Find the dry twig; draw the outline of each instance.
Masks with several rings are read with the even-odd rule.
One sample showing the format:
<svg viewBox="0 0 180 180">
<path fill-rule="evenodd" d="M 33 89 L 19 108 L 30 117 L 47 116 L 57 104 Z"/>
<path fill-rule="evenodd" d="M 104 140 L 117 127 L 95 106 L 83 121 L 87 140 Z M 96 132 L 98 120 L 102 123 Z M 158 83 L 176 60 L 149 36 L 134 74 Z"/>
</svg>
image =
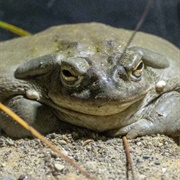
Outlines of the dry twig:
<svg viewBox="0 0 180 180">
<path fill-rule="evenodd" d="M 128 141 L 126 137 L 127 136 L 123 136 L 123 144 L 124 142 L 125 151 L 128 163 L 131 171 L 132 177 L 133 180 L 135 180 L 134 171 L 133 165 L 130 153 Z"/>
<path fill-rule="evenodd" d="M 5 22 L 1 21 L 0 22 L 0 27 L 9 31 L 15 34 L 20 36 L 24 36 L 31 35 L 31 33 L 29 33 L 29 32 L 15 26 Z"/>
<path fill-rule="evenodd" d="M 85 169 L 80 166 L 72 159 L 71 159 L 66 155 L 59 149 L 49 141 L 42 135 L 31 126 L 26 123 L 25 121 L 12 111 L 1 103 L 0 104 L 0 109 L 1 109 L 5 112 L 17 122 L 27 130 L 31 132 L 36 138 L 40 139 L 40 140 L 54 151 L 62 158 L 67 162 L 73 166 L 74 168 L 78 170 L 84 175 L 88 178 L 91 179 L 96 179 L 90 175 Z"/>
</svg>

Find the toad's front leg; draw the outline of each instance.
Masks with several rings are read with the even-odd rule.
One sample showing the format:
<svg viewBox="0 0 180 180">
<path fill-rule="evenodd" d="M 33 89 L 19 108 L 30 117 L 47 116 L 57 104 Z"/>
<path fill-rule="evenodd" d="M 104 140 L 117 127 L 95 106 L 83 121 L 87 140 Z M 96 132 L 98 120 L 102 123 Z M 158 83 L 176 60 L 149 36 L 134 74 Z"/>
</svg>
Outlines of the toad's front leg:
<svg viewBox="0 0 180 180">
<path fill-rule="evenodd" d="M 151 109 L 150 113 L 146 114 L 143 119 L 141 119 L 131 124 L 120 129 L 112 130 L 107 132 L 109 135 L 114 136 L 120 136 L 127 135 L 127 137 L 131 139 L 140 136 L 156 134 L 163 134 L 174 137 L 180 137 L 180 94 L 177 92 L 170 92 L 165 94 L 164 94 L 154 103 L 154 107 L 152 108 Z"/>
<path fill-rule="evenodd" d="M 53 115 L 52 109 L 36 101 L 27 99 L 20 95 L 19 96 L 15 96 L 3 102 L 6 106 L 16 113 L 22 118 L 27 121 L 28 124 L 32 126 L 41 133 L 45 134 L 53 131 L 57 129 L 58 120 L 56 116 Z M 0 129 L 2 129 L 8 135 L 12 137 L 20 138 L 22 137 L 33 136 L 27 130 L 22 127 L 16 122 L 11 119 L 7 114 L 2 111 L 0 111 Z"/>
</svg>

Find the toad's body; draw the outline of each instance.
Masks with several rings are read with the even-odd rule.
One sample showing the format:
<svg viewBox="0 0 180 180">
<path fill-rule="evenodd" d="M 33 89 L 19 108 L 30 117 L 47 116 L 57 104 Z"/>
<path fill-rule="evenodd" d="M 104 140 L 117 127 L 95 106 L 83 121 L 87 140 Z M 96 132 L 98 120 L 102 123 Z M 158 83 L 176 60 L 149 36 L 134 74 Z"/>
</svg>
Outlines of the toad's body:
<svg viewBox="0 0 180 180">
<path fill-rule="evenodd" d="M 134 137 L 149 134 L 160 133 L 172 136 L 180 136 L 180 115 L 179 111 L 180 101 L 180 97 L 179 93 L 180 87 L 180 54 L 179 49 L 163 39 L 143 33 L 138 33 L 126 52 L 122 55 L 125 46 L 130 37 L 132 32 L 124 29 L 119 29 L 96 23 L 86 23 L 88 24 L 66 25 L 51 28 L 38 34 L 0 43 L 0 101 L 13 110 L 37 129 L 43 133 L 47 133 L 56 129 L 59 119 L 73 124 L 78 126 L 82 126 L 95 131 L 107 131 L 112 135 L 122 135 L 126 134 L 130 137 Z M 8 135 L 18 137 L 30 135 L 1 111 L 0 113 L 0 128 L 4 130 Z"/>
</svg>

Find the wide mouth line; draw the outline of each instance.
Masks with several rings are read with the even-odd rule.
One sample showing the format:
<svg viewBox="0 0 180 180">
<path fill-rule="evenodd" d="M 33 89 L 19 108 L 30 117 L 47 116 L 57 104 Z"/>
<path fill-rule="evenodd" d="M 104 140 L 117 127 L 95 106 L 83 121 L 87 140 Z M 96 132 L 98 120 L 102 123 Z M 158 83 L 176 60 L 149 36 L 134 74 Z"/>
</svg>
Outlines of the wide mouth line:
<svg viewBox="0 0 180 180">
<path fill-rule="evenodd" d="M 99 108 L 97 104 L 97 107 L 96 107 L 92 105 L 92 107 L 89 103 L 86 108 L 85 104 L 80 105 L 78 104 L 74 106 L 70 107 L 65 107 L 64 104 L 58 104 L 51 99 L 47 104 L 47 99 L 41 99 L 41 103 L 42 101 L 45 105 L 46 104 L 51 107 L 56 111 L 68 114 L 76 114 L 90 116 L 95 116 L 99 117 L 108 116 L 114 115 L 120 113 L 125 110 L 138 101 L 142 99 L 143 96 L 140 97 L 132 98 L 127 100 L 123 102 L 117 102 L 112 104 L 108 104 L 108 102 L 104 103 L 106 104 L 100 108 Z M 82 111 L 79 111 L 78 108 L 79 106 L 79 109 L 82 109 Z M 84 112 L 83 110 L 84 108 Z M 74 107 L 76 108 L 73 108 Z"/>
<path fill-rule="evenodd" d="M 122 106 L 124 106 L 123 108 L 119 108 L 119 109 L 120 110 L 115 113 L 103 114 L 105 115 L 101 114 L 95 114 L 89 113 L 78 111 L 68 108 L 62 106 L 58 106 L 57 104 L 53 102 L 49 102 L 48 104 L 53 108 L 59 112 L 62 112 L 68 114 L 76 114 L 88 116 L 94 116 L 99 117 L 97 116 L 101 117 L 105 116 L 109 116 L 120 113 L 121 112 L 128 108 L 132 103 L 128 102 L 130 103 L 127 102 L 122 104 Z M 94 110 L 95 111 L 96 111 L 95 107 Z"/>
</svg>

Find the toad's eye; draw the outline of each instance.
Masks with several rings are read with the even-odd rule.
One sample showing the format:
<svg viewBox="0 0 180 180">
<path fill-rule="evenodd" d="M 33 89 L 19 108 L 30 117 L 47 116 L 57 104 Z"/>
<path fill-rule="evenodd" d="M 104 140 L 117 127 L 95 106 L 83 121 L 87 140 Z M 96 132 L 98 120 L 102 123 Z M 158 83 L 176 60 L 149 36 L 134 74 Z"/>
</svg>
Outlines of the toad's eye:
<svg viewBox="0 0 180 180">
<path fill-rule="evenodd" d="M 61 77 L 67 82 L 71 83 L 75 82 L 78 78 L 78 75 L 75 73 L 70 69 L 62 69 L 61 72 Z"/>
<path fill-rule="evenodd" d="M 78 73 L 76 73 L 73 69 L 69 68 L 62 68 L 61 71 L 61 77 L 65 82 L 69 83 L 73 83 L 77 81 L 78 79 Z"/>
<path fill-rule="evenodd" d="M 70 88 L 77 87 L 78 87 L 83 79 L 84 76 L 79 72 L 76 70 L 71 66 L 62 66 L 60 71 L 60 75 L 61 81 L 65 86 Z"/>
<path fill-rule="evenodd" d="M 60 82 L 65 86 L 63 87 L 70 88 L 76 88 L 80 86 L 85 77 L 88 70 L 89 70 L 90 66 L 86 59 L 78 57 L 71 57 L 61 60 L 60 73 Z"/>
<path fill-rule="evenodd" d="M 132 71 L 132 75 L 136 78 L 140 78 L 142 74 L 144 68 L 144 64 L 142 60 L 137 64 L 137 65 Z"/>
</svg>

